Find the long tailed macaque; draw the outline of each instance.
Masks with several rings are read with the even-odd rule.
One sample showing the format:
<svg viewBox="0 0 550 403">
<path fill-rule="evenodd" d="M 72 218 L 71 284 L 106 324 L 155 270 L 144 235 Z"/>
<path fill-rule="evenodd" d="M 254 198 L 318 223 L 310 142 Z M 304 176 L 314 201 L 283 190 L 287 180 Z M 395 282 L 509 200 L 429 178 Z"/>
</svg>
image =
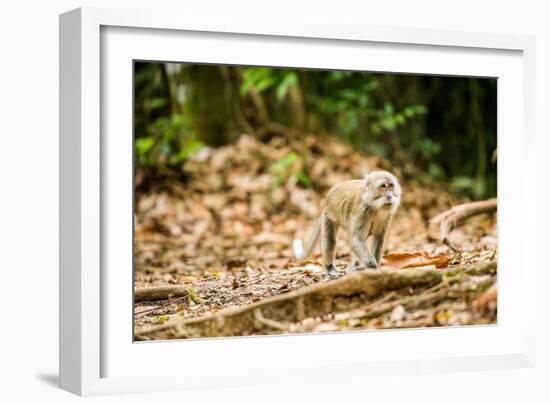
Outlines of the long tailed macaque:
<svg viewBox="0 0 550 403">
<path fill-rule="evenodd" d="M 336 278 L 339 274 L 333 263 L 337 232 L 340 227 L 347 229 L 352 255 L 352 261 L 348 267 L 350 271 L 360 270 L 364 268 L 379 268 L 385 235 L 393 215 L 400 204 L 401 192 L 401 187 L 396 177 L 387 171 L 373 171 L 363 179 L 345 181 L 335 185 L 328 192 L 324 206 L 311 236 L 304 249 L 301 240 L 295 239 L 293 243 L 294 253 L 297 259 L 303 260 L 311 254 L 320 236 L 321 242 L 322 261 L 330 278 Z M 368 237 L 372 237 L 372 252 L 368 249 L 367 242 Z"/>
</svg>

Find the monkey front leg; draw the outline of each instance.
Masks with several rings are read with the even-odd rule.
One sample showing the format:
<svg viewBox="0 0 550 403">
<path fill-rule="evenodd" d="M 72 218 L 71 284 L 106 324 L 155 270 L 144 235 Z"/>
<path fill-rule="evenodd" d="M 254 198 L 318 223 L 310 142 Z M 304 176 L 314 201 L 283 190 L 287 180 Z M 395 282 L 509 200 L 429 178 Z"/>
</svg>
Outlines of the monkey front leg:
<svg viewBox="0 0 550 403">
<path fill-rule="evenodd" d="M 361 264 L 368 268 L 378 268 L 378 264 L 374 256 L 369 252 L 366 240 L 364 236 L 364 232 L 360 230 L 353 232 L 351 240 L 351 246 L 352 252 L 356 255 L 359 260 Z"/>
<path fill-rule="evenodd" d="M 377 264 L 377 267 L 381 266 L 380 265 L 381 256 L 383 248 L 384 241 L 384 237 L 383 235 L 381 236 L 375 236 L 373 240 L 373 250 L 374 258 Z"/>
<path fill-rule="evenodd" d="M 381 254 L 382 254 L 385 237 L 386 232 L 389 225 L 390 219 L 386 219 L 383 226 L 378 233 L 375 233 L 373 237 L 373 243 L 372 245 L 374 257 L 378 266 L 380 266 Z"/>
</svg>

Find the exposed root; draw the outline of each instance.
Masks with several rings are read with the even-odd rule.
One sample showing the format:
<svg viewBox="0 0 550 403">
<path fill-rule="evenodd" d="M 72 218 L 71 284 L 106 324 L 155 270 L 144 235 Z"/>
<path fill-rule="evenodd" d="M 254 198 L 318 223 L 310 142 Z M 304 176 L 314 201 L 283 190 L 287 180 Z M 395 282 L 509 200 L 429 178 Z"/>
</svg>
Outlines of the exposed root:
<svg viewBox="0 0 550 403">
<path fill-rule="evenodd" d="M 155 286 L 151 287 L 139 288 L 135 289 L 134 298 L 134 302 L 149 301 L 163 300 L 168 299 L 174 297 L 179 297 L 186 296 L 190 294 L 189 288 L 187 286 L 177 285 L 166 285 L 164 286 Z"/>
<path fill-rule="evenodd" d="M 423 287 L 431 287 L 443 281 L 441 271 L 433 269 L 408 269 L 406 270 L 389 270 L 367 271 L 351 273 L 339 279 L 304 287 L 298 290 L 270 298 L 245 306 L 226 309 L 215 314 L 208 314 L 202 317 L 189 319 L 183 318 L 172 319 L 164 324 L 140 330 L 135 335 L 139 336 L 162 333 L 162 338 L 205 337 L 244 335 L 257 327 L 258 323 L 272 328 L 281 330 L 287 327 L 279 321 L 296 322 L 305 317 L 312 317 L 349 310 L 351 301 L 355 299 L 355 305 L 360 305 L 381 295 L 387 291 Z M 270 319 L 266 319 L 263 315 L 268 315 Z"/>
<path fill-rule="evenodd" d="M 476 215 L 493 212 L 497 210 L 497 198 L 492 199 L 462 204 L 455 206 L 448 210 L 436 216 L 430 220 L 430 226 L 435 227 L 439 226 L 440 238 L 441 242 L 442 242 L 454 250 L 460 250 L 460 248 L 453 244 L 448 238 L 451 231 L 462 224 L 469 218 Z"/>
</svg>

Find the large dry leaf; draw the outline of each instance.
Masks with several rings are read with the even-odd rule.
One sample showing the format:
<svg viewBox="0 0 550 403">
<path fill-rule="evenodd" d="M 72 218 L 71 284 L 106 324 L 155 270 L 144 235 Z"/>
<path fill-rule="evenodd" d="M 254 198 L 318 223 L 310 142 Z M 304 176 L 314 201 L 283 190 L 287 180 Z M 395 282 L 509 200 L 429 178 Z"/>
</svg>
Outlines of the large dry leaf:
<svg viewBox="0 0 550 403">
<path fill-rule="evenodd" d="M 432 255 L 425 252 L 402 252 L 400 253 L 392 253 L 385 255 L 382 259 L 382 264 L 385 265 L 401 268 L 409 268 L 432 265 L 436 266 L 438 268 L 446 267 L 451 259 L 453 257 L 449 254 L 445 253 L 436 254 Z"/>
</svg>

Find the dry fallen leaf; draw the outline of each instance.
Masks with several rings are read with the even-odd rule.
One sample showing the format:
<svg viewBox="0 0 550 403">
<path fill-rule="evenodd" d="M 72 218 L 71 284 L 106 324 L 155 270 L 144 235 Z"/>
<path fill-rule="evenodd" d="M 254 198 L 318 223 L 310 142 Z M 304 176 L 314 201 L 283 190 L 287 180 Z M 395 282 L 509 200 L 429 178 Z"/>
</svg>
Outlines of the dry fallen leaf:
<svg viewBox="0 0 550 403">
<path fill-rule="evenodd" d="M 453 256 L 447 253 L 433 254 L 429 254 L 425 252 L 400 252 L 398 253 L 392 253 L 385 255 L 382 259 L 382 264 L 399 268 L 413 268 L 433 265 L 438 268 L 442 268 L 447 266 L 452 257 Z"/>
</svg>

